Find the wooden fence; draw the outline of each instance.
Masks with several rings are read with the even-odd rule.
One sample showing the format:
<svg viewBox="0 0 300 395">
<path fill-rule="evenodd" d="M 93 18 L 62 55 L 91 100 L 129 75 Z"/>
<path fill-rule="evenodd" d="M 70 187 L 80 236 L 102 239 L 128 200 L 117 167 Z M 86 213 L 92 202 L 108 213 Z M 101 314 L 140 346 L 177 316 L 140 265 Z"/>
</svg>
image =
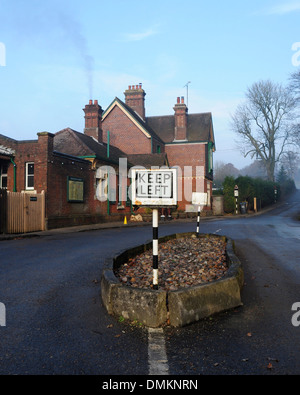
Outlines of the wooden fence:
<svg viewBox="0 0 300 395">
<path fill-rule="evenodd" d="M 0 189 L 0 233 L 5 233 L 6 231 L 6 221 L 7 203 L 7 190 L 5 189 Z"/>
<path fill-rule="evenodd" d="M 1 203 L 0 204 L 2 214 L 5 218 L 4 220 L 6 229 L 1 229 L 2 233 L 10 233 L 8 234 L 23 233 L 45 230 L 45 195 L 43 192 L 39 194 L 33 194 L 14 192 L 6 192 L 6 213 L 4 214 L 2 209 L 5 204 Z"/>
</svg>

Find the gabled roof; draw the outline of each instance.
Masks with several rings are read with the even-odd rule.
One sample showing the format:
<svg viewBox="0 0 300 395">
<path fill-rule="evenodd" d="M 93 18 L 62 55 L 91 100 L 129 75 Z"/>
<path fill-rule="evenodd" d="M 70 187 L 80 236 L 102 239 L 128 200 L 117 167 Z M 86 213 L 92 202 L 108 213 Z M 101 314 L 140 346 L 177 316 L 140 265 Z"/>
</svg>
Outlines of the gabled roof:
<svg viewBox="0 0 300 395">
<path fill-rule="evenodd" d="M 118 106 L 135 124 L 148 138 L 154 137 L 154 138 L 163 143 L 176 143 L 175 138 L 175 115 L 145 117 L 145 121 L 131 108 L 119 99 L 116 97 L 103 114 L 102 117 L 103 121 L 108 116 L 115 106 Z M 212 114 L 209 112 L 207 113 L 187 114 L 187 142 L 211 142 L 215 143 L 212 118 Z"/>
<path fill-rule="evenodd" d="M 127 155 L 119 149 L 115 147 L 110 145 L 109 150 L 109 157 L 107 157 L 107 144 L 100 143 L 93 138 L 82 133 L 76 131 L 70 128 L 67 128 L 62 130 L 55 134 L 54 141 L 54 150 L 68 154 L 80 157 L 84 157 L 89 158 L 96 157 L 97 159 L 118 164 L 119 162 L 119 158 L 123 158 Z"/>
<path fill-rule="evenodd" d="M 140 115 L 118 98 L 116 97 L 106 110 L 102 115 L 102 120 L 104 120 L 109 114 L 113 109 L 116 106 L 120 108 L 126 116 L 130 118 L 133 123 L 143 132 L 146 137 L 150 138 L 152 137 L 163 143 L 163 141 L 159 135 L 153 130 L 149 124 L 142 119 Z"/>
<path fill-rule="evenodd" d="M 187 142 L 208 142 L 210 141 L 214 143 L 214 138 L 212 118 L 212 113 L 199 113 L 197 114 L 187 114 Z M 165 143 L 173 143 L 175 136 L 175 118 L 173 114 L 168 116 L 157 116 L 147 117 L 146 120 L 147 124 L 153 129 L 154 129 L 164 142 Z"/>
</svg>

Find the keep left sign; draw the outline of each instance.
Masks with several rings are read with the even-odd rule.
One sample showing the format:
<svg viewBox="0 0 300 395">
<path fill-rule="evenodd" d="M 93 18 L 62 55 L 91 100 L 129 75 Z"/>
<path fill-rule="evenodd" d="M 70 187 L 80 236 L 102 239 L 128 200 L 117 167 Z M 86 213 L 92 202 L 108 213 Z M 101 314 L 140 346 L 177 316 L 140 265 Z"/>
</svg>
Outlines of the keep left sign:
<svg viewBox="0 0 300 395">
<path fill-rule="evenodd" d="M 133 205 L 146 206 L 175 206 L 177 203 L 177 173 L 176 169 L 157 169 L 153 170 L 145 169 L 142 170 L 138 169 L 132 169 L 132 201 Z"/>
</svg>

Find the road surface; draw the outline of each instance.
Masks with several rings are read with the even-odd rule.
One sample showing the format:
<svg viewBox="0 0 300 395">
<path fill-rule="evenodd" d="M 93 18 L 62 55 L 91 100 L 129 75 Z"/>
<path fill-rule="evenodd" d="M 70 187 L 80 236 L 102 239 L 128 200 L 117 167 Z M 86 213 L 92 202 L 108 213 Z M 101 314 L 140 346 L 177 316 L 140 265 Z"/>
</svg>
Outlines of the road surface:
<svg viewBox="0 0 300 395">
<path fill-rule="evenodd" d="M 4 241 L 0 241 L 0 302 L 6 309 L 5 326 L 0 326 L 0 374 L 47 375 L 148 375 L 155 364 L 149 351 L 152 345 L 163 351 L 164 359 L 161 374 L 176 375 L 300 374 L 300 327 L 292 309 L 293 304 L 300 302 L 299 286 L 300 280 L 300 223 L 293 218 L 300 212 L 300 195 L 298 191 L 288 202 L 263 215 L 248 217 L 201 220 L 200 232 L 226 235 L 234 240 L 237 254 L 242 262 L 245 273 L 245 285 L 242 292 L 243 306 L 217 315 L 182 328 L 165 328 L 158 334 L 149 333 L 149 329 L 107 315 L 100 298 L 100 279 L 103 268 L 107 266 L 107 259 L 123 249 L 138 245 L 152 238 L 152 226 L 79 232 Z M 173 221 L 159 226 L 159 236 L 179 232 L 196 231 L 196 223 L 181 223 Z"/>
</svg>

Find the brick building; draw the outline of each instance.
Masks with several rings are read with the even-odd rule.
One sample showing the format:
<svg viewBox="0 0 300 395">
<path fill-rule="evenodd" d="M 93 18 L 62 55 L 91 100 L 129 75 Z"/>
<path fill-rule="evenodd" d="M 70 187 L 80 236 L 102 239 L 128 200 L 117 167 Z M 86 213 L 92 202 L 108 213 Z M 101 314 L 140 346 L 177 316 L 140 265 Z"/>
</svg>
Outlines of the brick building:
<svg viewBox="0 0 300 395">
<path fill-rule="evenodd" d="M 39 193 L 44 192 L 46 197 L 45 212 L 47 228 L 51 228 L 124 219 L 124 215 L 133 213 L 127 192 L 130 184 L 127 171 L 133 166 L 154 167 L 168 166 L 177 167 L 182 191 L 179 195 L 178 209 L 190 211 L 191 191 L 208 192 L 209 200 L 206 209 L 210 211 L 213 174 L 212 157 L 215 146 L 211 113 L 189 114 L 183 98 L 178 98 L 172 115 L 152 117 L 146 117 L 145 104 L 145 92 L 140 85 L 130 87 L 125 92 L 125 103 L 116 97 L 104 112 L 96 100 L 90 100 L 84 109 L 85 126 L 83 133 L 67 128 L 53 134 L 46 132 L 38 133 L 38 140 L 18 141 L 0 134 L 0 188 L 21 193 Z M 124 167 L 120 171 L 121 161 Z"/>
<path fill-rule="evenodd" d="M 150 159 L 155 154 L 164 154 L 169 167 L 178 167 L 181 181 L 181 198 L 178 204 L 178 208 L 185 211 L 193 210 L 191 203 L 192 192 L 204 192 L 208 194 L 208 205 L 205 210 L 211 210 L 213 172 L 213 153 L 215 149 L 215 144 L 212 117 L 211 113 L 205 113 L 189 114 L 183 97 L 177 98 L 177 102 L 173 108 L 174 112 L 172 115 L 146 117 L 145 104 L 145 93 L 141 84 L 128 87 L 125 93 L 125 103 L 116 97 L 102 115 L 102 141 L 106 143 L 108 134 L 112 145 L 119 148 L 129 156 L 139 153 Z M 143 163 L 134 163 L 138 165 Z"/>
</svg>

